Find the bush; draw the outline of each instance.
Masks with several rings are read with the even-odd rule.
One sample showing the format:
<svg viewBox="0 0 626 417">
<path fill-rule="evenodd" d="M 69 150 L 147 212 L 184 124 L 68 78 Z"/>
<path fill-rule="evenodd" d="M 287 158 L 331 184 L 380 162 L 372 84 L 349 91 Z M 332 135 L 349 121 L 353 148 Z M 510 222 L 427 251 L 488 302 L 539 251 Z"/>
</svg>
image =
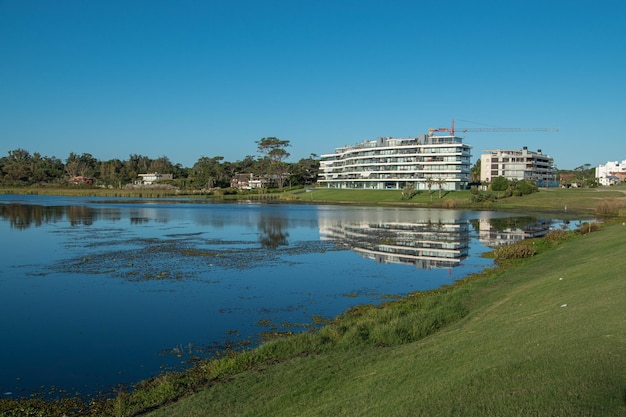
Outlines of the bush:
<svg viewBox="0 0 626 417">
<path fill-rule="evenodd" d="M 596 223 L 584 223 L 577 229 L 577 233 L 584 234 L 582 235 L 586 234 L 600 230 L 600 225 Z"/>
<path fill-rule="evenodd" d="M 565 239 L 571 235 L 571 233 L 565 230 L 555 230 L 545 235 L 544 239 L 550 242 L 557 242 Z"/>
<path fill-rule="evenodd" d="M 530 181 L 526 180 L 520 180 L 516 185 L 515 190 L 521 194 L 519 195 L 526 195 L 531 194 L 538 191 L 538 188 L 536 184 Z"/>
<path fill-rule="evenodd" d="M 595 212 L 597 215 L 614 216 L 626 216 L 626 202 L 622 198 L 617 200 L 605 200 L 598 203 L 595 207 Z"/>
<path fill-rule="evenodd" d="M 496 260 L 520 259 L 527 258 L 534 256 L 537 251 L 532 247 L 522 243 L 515 244 L 499 247 L 494 253 Z"/>
<path fill-rule="evenodd" d="M 493 193 L 489 192 L 483 192 L 479 191 L 476 193 L 472 193 L 471 198 L 471 202 L 473 203 L 492 202 L 496 201 L 496 197 Z"/>
<path fill-rule="evenodd" d="M 455 208 L 459 205 L 458 204 L 457 200 L 451 199 L 447 200 L 444 200 L 442 205 L 444 208 L 451 209 Z"/>
</svg>

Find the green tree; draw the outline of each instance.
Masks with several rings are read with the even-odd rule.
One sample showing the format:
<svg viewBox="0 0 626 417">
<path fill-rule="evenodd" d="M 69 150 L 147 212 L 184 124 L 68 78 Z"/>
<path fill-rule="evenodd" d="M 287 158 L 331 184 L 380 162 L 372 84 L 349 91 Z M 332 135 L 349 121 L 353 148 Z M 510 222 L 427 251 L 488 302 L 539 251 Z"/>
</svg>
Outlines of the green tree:
<svg viewBox="0 0 626 417">
<path fill-rule="evenodd" d="M 148 173 L 151 162 L 152 162 L 150 158 L 146 156 L 135 154 L 130 154 L 128 160 L 124 161 L 122 169 L 120 173 L 121 177 L 121 182 L 126 183 L 131 183 L 137 179 L 140 173 Z"/>
<path fill-rule="evenodd" d="M 481 179 L 481 159 L 478 159 L 475 164 L 474 164 L 470 170 L 470 181 L 474 183 L 479 183 Z"/>
<path fill-rule="evenodd" d="M 501 192 L 506 191 L 509 187 L 510 183 L 509 182 L 506 178 L 502 176 L 498 176 L 492 180 L 491 187 L 492 191 L 498 192 L 498 198 L 502 197 L 501 196 Z"/>
<path fill-rule="evenodd" d="M 38 153 L 34 153 L 31 164 L 32 170 L 31 178 L 32 182 L 61 182 L 64 175 L 64 165 L 62 161 L 55 157 L 50 157 L 42 156 Z"/>
<path fill-rule="evenodd" d="M 221 162 L 224 158 L 222 156 L 218 156 L 210 158 L 202 156 L 191 169 L 189 180 L 194 188 L 201 189 L 228 186 L 230 185 L 230 178 L 225 175 Z"/>
<path fill-rule="evenodd" d="M 16 149 L 8 152 L 8 156 L 2 159 L 3 182 L 10 184 L 26 184 L 31 182 L 32 168 L 32 157 L 29 152 L 23 149 Z"/>
<path fill-rule="evenodd" d="M 151 161 L 148 168 L 148 172 L 152 172 L 164 174 L 173 174 L 173 164 L 170 162 L 169 158 L 165 156 L 160 157 Z"/>
<path fill-rule="evenodd" d="M 297 163 L 291 165 L 289 170 L 290 174 L 289 180 L 292 184 L 307 185 L 316 182 L 319 170 L 319 160 L 315 159 L 318 155 L 312 154 L 307 158 L 300 159 Z"/>
<path fill-rule="evenodd" d="M 433 178 L 429 177 L 425 179 L 428 190 L 432 201 L 432 186 L 434 185 L 435 181 Z"/>
<path fill-rule="evenodd" d="M 527 180 L 519 180 L 521 181 L 516 181 L 511 184 L 511 186 L 513 189 L 513 195 L 519 196 L 523 195 L 527 195 L 538 191 L 538 187 L 534 182 Z"/>
<path fill-rule="evenodd" d="M 88 153 L 84 153 L 80 156 L 72 152 L 71 152 L 66 161 L 65 166 L 65 170 L 69 175 L 71 177 L 80 176 L 89 177 L 93 177 L 97 169 L 98 165 L 98 160 Z"/>
<path fill-rule="evenodd" d="M 98 178 L 101 181 L 106 185 L 121 187 L 122 182 L 126 183 L 126 181 L 123 181 L 123 170 L 124 164 L 118 159 L 112 159 L 112 160 L 100 162 Z"/>
<path fill-rule="evenodd" d="M 435 181 L 438 186 L 439 195 L 439 199 L 443 198 L 442 197 L 443 187 L 446 183 L 447 182 L 446 179 L 442 178 L 439 178 L 435 180 Z"/>
<path fill-rule="evenodd" d="M 287 165 L 283 161 L 291 155 L 284 149 L 290 145 L 289 140 L 283 140 L 273 137 L 267 137 L 255 142 L 258 144 L 258 151 L 264 155 L 264 159 L 268 162 L 268 172 L 277 182 L 279 189 L 282 189 L 284 181 L 287 176 Z"/>
</svg>

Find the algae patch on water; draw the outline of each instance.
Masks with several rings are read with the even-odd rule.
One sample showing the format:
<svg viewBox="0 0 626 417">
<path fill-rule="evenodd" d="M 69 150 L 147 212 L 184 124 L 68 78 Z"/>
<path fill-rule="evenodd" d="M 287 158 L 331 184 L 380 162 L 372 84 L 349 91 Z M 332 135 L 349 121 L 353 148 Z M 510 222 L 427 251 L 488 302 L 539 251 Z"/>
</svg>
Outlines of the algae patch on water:
<svg viewBox="0 0 626 417">
<path fill-rule="evenodd" d="M 218 271 L 222 269 L 235 269 L 244 270 L 278 263 L 285 265 L 296 263 L 295 256 L 323 251 L 342 250 L 330 242 L 316 241 L 305 241 L 290 245 L 275 247 L 264 246 L 254 241 L 209 239 L 201 238 L 200 234 L 187 234 L 185 235 L 167 235 L 165 239 L 151 238 L 121 239 L 109 239 L 96 245 L 86 241 L 84 245 L 85 254 L 60 261 L 49 267 L 49 272 L 92 274 L 106 274 L 131 281 L 200 279 L 211 282 L 218 282 L 219 278 L 211 276 L 210 271 Z"/>
</svg>

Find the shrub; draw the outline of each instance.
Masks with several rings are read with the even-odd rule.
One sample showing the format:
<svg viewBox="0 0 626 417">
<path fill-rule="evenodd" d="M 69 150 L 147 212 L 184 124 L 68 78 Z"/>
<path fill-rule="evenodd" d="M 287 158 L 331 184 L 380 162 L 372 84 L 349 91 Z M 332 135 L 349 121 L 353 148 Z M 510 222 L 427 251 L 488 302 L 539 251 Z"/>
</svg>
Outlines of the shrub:
<svg viewBox="0 0 626 417">
<path fill-rule="evenodd" d="M 551 242 L 555 242 L 563 240 L 570 236 L 570 232 L 569 232 L 565 230 L 555 230 L 545 235 L 544 239 Z"/>
<path fill-rule="evenodd" d="M 457 200 L 451 199 L 447 200 L 444 200 L 442 206 L 445 208 L 451 209 L 456 208 L 458 204 Z"/>
<path fill-rule="evenodd" d="M 479 191 L 476 193 L 472 193 L 471 198 L 471 202 L 474 203 L 488 202 L 492 202 L 496 201 L 496 197 L 493 193 L 489 192 L 483 192 Z"/>
<path fill-rule="evenodd" d="M 520 193 L 518 194 L 522 195 L 526 195 L 531 194 L 538 191 L 538 187 L 537 186 L 534 182 L 526 180 L 522 180 L 518 182 L 517 182 L 515 187 L 515 191 Z"/>
<path fill-rule="evenodd" d="M 596 223 L 583 223 L 577 230 L 577 232 L 584 235 L 593 232 L 600 230 L 600 225 Z"/>
<path fill-rule="evenodd" d="M 534 256 L 536 252 L 534 248 L 525 244 L 520 243 L 499 247 L 494 253 L 496 260 L 520 259 L 527 258 Z"/>
<path fill-rule="evenodd" d="M 605 200 L 598 203 L 595 207 L 595 212 L 597 215 L 614 216 L 626 216 L 626 201 L 622 199 L 618 200 Z"/>
</svg>

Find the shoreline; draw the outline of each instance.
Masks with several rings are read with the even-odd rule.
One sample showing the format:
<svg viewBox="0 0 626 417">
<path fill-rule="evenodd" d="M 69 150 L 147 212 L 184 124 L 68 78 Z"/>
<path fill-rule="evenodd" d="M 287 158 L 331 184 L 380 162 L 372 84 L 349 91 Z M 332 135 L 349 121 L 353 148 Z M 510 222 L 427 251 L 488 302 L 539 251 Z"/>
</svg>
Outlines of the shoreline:
<svg viewBox="0 0 626 417">
<path fill-rule="evenodd" d="M 469 282 L 483 278 L 485 275 L 488 276 L 501 273 L 503 267 L 499 267 L 477 274 L 473 274 L 467 277 L 462 278 L 454 284 L 450 285 L 443 289 L 445 291 L 452 290 L 459 287 L 462 287 Z M 431 291 L 438 294 L 442 289 L 437 289 L 439 290 L 434 290 L 412 294 L 420 297 L 427 296 Z M 142 384 L 143 385 L 149 384 L 162 377 L 159 376 L 143 381 L 137 385 L 141 388 Z M 114 400 L 110 399 L 105 401 L 105 403 Z M 353 204 L 363 205 L 357 202 Z M 289 201 L 285 201 L 285 203 L 292 203 Z M 358 307 L 363 309 L 363 306 Z M 405 297 L 409 299 L 409 296 Z M 346 313 L 342 314 L 345 315 Z"/>
</svg>

